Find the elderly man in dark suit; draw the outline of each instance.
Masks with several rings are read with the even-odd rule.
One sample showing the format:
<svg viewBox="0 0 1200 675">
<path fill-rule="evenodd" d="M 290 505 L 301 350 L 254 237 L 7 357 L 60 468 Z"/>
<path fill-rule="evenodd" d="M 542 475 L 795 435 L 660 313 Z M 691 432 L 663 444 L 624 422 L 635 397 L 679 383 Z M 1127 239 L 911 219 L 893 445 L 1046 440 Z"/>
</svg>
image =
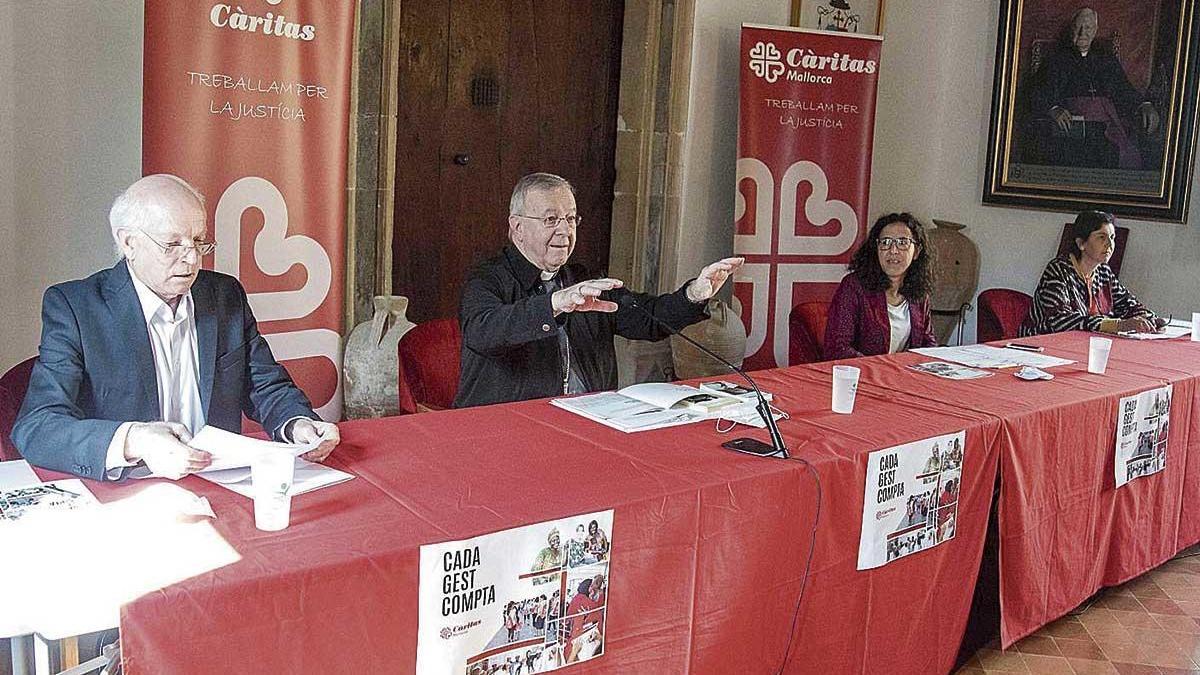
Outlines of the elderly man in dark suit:
<svg viewBox="0 0 1200 675">
<path fill-rule="evenodd" d="M 182 179 L 165 174 L 140 178 L 114 201 L 109 217 L 113 238 L 123 257 L 115 266 L 82 279 L 51 286 L 44 295 L 40 352 L 12 438 L 26 459 L 35 465 L 98 480 L 118 478 L 125 467 L 143 463 L 156 475 L 175 479 L 204 468 L 212 461 L 208 454 L 187 445 L 193 434 L 207 424 L 238 433 L 243 413 L 259 422 L 277 439 L 321 443 L 304 458 L 319 462 L 341 441 L 336 425 L 320 421 L 309 402 L 278 363 L 258 329 L 243 288 L 234 277 L 199 268 L 203 256 L 215 248 L 206 238 L 206 213 L 202 196 Z"/>
</svg>

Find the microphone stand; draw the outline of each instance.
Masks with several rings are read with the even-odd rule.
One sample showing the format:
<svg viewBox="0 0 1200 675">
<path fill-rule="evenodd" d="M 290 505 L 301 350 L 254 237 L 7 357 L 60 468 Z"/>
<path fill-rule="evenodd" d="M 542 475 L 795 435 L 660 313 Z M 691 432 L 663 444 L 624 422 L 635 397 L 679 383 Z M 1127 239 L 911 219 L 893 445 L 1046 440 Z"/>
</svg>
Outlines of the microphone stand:
<svg viewBox="0 0 1200 675">
<path fill-rule="evenodd" d="M 771 456 L 788 459 L 790 455 L 780 433 L 768 403 L 755 381 L 742 369 L 707 348 L 701 344 L 654 315 L 643 307 L 630 294 L 622 294 L 620 299 L 616 300 L 617 304 L 635 308 L 669 333 L 680 337 L 746 380 L 753 389 L 757 402 L 756 409 L 765 424 L 769 434 L 774 452 Z"/>
</svg>

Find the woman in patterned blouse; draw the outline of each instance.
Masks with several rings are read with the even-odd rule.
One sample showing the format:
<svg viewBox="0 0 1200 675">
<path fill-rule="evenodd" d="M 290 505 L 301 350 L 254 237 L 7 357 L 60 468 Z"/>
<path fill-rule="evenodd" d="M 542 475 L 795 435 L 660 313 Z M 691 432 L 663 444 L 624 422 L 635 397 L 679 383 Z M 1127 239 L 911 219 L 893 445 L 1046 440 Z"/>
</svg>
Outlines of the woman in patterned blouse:
<svg viewBox="0 0 1200 675">
<path fill-rule="evenodd" d="M 1166 323 L 1138 301 L 1135 296 L 1122 285 L 1107 263 L 1113 251 L 1115 240 L 1114 217 L 1106 212 L 1092 210 L 1079 213 L 1069 231 L 1077 249 L 1049 261 L 1036 289 L 1030 310 L 1020 329 L 1020 336 L 1026 336 L 1074 330 L 1110 332 L 1156 332 Z"/>
</svg>

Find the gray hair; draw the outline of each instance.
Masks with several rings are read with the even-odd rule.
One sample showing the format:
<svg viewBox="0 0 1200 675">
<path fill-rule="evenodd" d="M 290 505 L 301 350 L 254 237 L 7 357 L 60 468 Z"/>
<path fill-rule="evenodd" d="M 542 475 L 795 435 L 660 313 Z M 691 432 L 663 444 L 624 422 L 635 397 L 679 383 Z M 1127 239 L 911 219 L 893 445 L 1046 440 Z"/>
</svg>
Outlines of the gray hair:
<svg viewBox="0 0 1200 675">
<path fill-rule="evenodd" d="M 155 174 L 139 179 L 117 196 L 110 209 L 109 216 L 110 231 L 119 257 L 123 254 L 118 234 L 120 230 L 146 229 L 157 217 L 162 216 L 167 200 L 164 193 L 181 190 L 196 200 L 201 209 L 205 209 L 205 199 L 198 190 L 182 178 L 169 174 Z"/>
<path fill-rule="evenodd" d="M 575 188 L 565 179 L 560 176 L 549 173 L 539 172 L 525 175 L 515 184 L 510 200 L 509 215 L 522 215 L 527 194 L 532 191 L 550 191 L 564 187 L 570 190 L 571 194 L 575 195 Z"/>
</svg>

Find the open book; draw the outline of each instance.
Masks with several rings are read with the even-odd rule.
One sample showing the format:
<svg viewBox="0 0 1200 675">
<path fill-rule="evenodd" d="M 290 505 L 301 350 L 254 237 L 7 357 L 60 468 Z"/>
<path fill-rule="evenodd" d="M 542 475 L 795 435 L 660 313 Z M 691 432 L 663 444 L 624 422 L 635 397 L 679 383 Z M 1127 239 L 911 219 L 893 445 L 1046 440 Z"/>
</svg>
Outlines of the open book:
<svg viewBox="0 0 1200 675">
<path fill-rule="evenodd" d="M 756 400 L 753 391 L 727 382 L 703 382 L 699 388 L 685 385 L 666 383 L 646 383 L 633 385 L 614 392 L 602 392 L 567 398 L 552 399 L 551 404 L 623 432 L 643 431 L 680 425 L 718 417 L 760 427 L 764 426 L 755 408 Z M 763 394 L 769 401 L 771 395 Z"/>
</svg>

